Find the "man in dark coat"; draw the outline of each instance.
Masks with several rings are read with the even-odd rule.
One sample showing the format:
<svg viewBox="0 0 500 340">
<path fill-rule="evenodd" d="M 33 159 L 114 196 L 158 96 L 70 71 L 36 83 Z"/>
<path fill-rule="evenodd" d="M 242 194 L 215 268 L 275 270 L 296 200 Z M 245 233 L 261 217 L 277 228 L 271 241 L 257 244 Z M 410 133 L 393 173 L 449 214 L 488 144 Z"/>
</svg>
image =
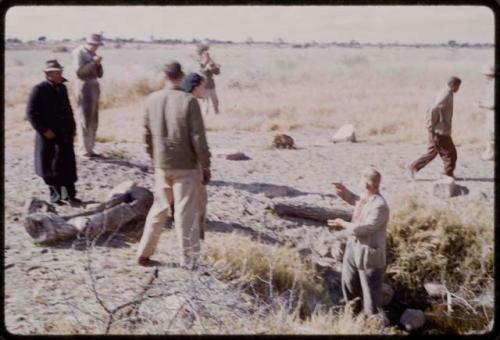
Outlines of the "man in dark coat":
<svg viewBox="0 0 500 340">
<path fill-rule="evenodd" d="M 49 186 L 50 194 L 50 199 L 52 203 L 73 205 L 82 203 L 76 196 L 76 192 L 74 184 L 77 180 L 76 164 L 73 143 L 76 127 L 66 88 L 63 83 L 67 80 L 62 77 L 63 67 L 55 60 L 48 60 L 44 71 L 46 76 L 46 80 L 34 86 L 30 95 L 27 107 L 27 117 L 36 132 L 35 145 L 35 170 L 37 175 L 43 178 L 44 182 Z"/>
</svg>

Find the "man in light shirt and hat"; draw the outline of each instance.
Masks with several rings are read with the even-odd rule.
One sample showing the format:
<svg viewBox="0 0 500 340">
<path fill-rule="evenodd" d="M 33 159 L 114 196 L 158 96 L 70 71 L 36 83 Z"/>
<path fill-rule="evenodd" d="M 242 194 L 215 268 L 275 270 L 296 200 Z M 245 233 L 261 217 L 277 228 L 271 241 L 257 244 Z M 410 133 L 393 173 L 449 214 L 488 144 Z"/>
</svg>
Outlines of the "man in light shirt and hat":
<svg viewBox="0 0 500 340">
<path fill-rule="evenodd" d="M 494 146 L 495 142 L 494 119 L 495 106 L 494 97 L 494 81 L 496 72 L 494 66 L 487 66 L 483 68 L 481 73 L 484 75 L 488 83 L 489 88 L 488 91 L 488 97 L 483 101 L 478 101 L 477 104 L 478 107 L 486 111 L 486 126 L 487 136 L 486 147 L 484 151 L 480 157 L 484 160 L 494 160 L 495 153 Z"/>
<path fill-rule="evenodd" d="M 211 101 L 212 103 L 215 114 L 219 114 L 219 100 L 216 91 L 215 81 L 214 81 L 213 77 L 220 74 L 220 65 L 216 64 L 211 58 L 209 52 L 209 45 L 203 44 L 198 47 L 198 52 L 200 60 L 200 72 L 204 75 L 205 79 L 205 114 L 208 114 Z"/>
<path fill-rule="evenodd" d="M 82 202 L 76 197 L 75 183 L 77 179 L 77 173 L 73 142 L 76 130 L 76 126 L 66 88 L 63 83 L 67 80 L 62 76 L 63 68 L 57 60 L 48 60 L 44 69 L 45 80 L 33 87 L 28 102 L 26 112 L 27 118 L 36 132 L 35 143 L 35 173 L 42 178 L 49 188 L 51 203 L 60 204 L 78 205 Z"/>
<path fill-rule="evenodd" d="M 76 72 L 75 93 L 78 107 L 80 136 L 80 152 L 82 156 L 89 157 L 99 156 L 93 152 L 98 125 L 98 118 L 100 91 L 99 83 L 97 79 L 103 77 L 102 57 L 96 54 L 97 49 L 103 45 L 101 35 L 93 33 L 87 38 L 86 43 L 76 48 L 73 52 L 73 66 Z"/>
</svg>

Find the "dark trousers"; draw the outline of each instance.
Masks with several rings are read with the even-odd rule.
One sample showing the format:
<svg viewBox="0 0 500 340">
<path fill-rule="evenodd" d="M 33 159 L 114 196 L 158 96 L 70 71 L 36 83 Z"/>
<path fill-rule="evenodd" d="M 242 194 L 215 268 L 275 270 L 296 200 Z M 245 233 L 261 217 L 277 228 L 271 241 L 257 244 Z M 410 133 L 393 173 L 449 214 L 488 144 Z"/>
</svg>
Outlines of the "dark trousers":
<svg viewBox="0 0 500 340">
<path fill-rule="evenodd" d="M 411 164 L 411 168 L 412 168 L 416 171 L 418 171 L 424 167 L 429 163 L 439 154 L 443 161 L 444 167 L 444 174 L 448 176 L 453 176 L 453 173 L 456 166 L 457 156 L 457 152 L 455 146 L 451 137 L 449 136 L 440 135 L 435 133 L 429 133 L 429 142 L 427 152 Z"/>
<path fill-rule="evenodd" d="M 384 268 L 375 268 L 360 270 L 356 267 L 354 259 L 354 253 L 352 244 L 349 242 L 347 243 L 342 265 L 341 284 L 343 296 L 346 302 L 352 300 L 357 297 L 361 297 L 363 304 L 363 310 L 365 315 L 372 315 L 380 312 L 381 308 L 381 303 L 384 272 Z"/>
<path fill-rule="evenodd" d="M 76 197 L 76 191 L 74 183 L 70 183 L 62 184 L 64 185 L 54 183 L 50 181 L 45 181 L 49 188 L 50 196 L 50 200 L 52 204 L 61 200 L 66 200 L 71 199 Z"/>
</svg>

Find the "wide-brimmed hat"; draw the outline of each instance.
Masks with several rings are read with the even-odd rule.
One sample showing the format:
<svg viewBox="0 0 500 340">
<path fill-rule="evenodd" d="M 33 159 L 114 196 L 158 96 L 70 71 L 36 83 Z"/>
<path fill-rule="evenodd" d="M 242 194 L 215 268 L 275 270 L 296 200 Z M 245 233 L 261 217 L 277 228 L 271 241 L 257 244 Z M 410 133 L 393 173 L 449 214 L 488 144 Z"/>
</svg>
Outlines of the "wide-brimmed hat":
<svg viewBox="0 0 500 340">
<path fill-rule="evenodd" d="M 198 44 L 197 51 L 200 56 L 203 52 L 210 50 L 209 49 L 209 45 L 205 44 L 200 44 L 199 46 Z"/>
<path fill-rule="evenodd" d="M 55 58 L 54 60 L 50 60 L 46 61 L 46 65 L 44 70 L 43 70 L 44 72 L 55 71 L 62 71 L 63 69 L 63 68 Z"/>
<path fill-rule="evenodd" d="M 103 46 L 102 40 L 102 36 L 99 34 L 92 33 L 86 40 L 86 43 L 89 44 L 93 44 L 101 46 Z"/>
<path fill-rule="evenodd" d="M 172 62 L 167 63 L 164 68 L 164 71 L 169 78 L 172 79 L 176 79 L 180 78 L 184 75 L 181 64 L 179 62 L 175 61 L 170 61 Z"/>
<path fill-rule="evenodd" d="M 487 65 L 483 67 L 481 71 L 482 74 L 488 76 L 495 76 L 495 67 L 491 65 Z"/>
</svg>

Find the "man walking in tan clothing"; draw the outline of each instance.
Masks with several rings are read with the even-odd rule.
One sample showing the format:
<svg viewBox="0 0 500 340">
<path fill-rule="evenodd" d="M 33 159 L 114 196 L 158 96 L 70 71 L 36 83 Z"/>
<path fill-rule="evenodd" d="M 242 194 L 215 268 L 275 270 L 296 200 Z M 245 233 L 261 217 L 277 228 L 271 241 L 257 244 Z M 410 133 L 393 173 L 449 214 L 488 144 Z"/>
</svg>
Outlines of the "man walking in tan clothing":
<svg viewBox="0 0 500 340">
<path fill-rule="evenodd" d="M 493 66 L 483 68 L 482 73 L 486 78 L 489 87 L 488 92 L 489 92 L 487 98 L 483 101 L 478 101 L 477 104 L 478 107 L 486 111 L 486 128 L 487 136 L 486 147 L 484 151 L 481 156 L 482 160 L 490 161 L 494 160 L 495 154 L 495 150 L 494 146 L 495 142 L 494 119 L 495 114 L 494 91 L 494 84 L 493 84 L 495 77 L 495 67 Z"/>
<path fill-rule="evenodd" d="M 428 111 L 426 128 L 427 126 L 429 142 L 427 153 L 416 160 L 409 166 L 410 173 L 413 179 L 415 174 L 433 160 L 439 154 L 443 161 L 444 165 L 444 175 L 454 178 L 454 171 L 457 159 L 457 152 L 451 136 L 452 128 L 453 106 L 453 99 L 454 93 L 457 93 L 461 84 L 461 80 L 457 77 L 453 76 L 448 81 L 447 88 L 440 92 L 432 108 Z"/>
<path fill-rule="evenodd" d="M 192 94 L 184 92 L 180 85 L 184 76 L 181 66 L 178 62 L 172 62 L 166 66 L 167 86 L 162 90 L 153 93 L 147 98 L 145 120 L 145 138 L 148 152 L 153 159 L 155 174 L 154 202 L 148 214 L 137 254 L 138 264 L 144 266 L 155 264 L 149 257 L 154 253 L 161 231 L 168 219 L 168 212 L 172 203 L 175 207 L 174 214 L 174 223 L 180 251 L 180 265 L 193 270 L 200 250 L 200 183 L 206 184 L 210 179 L 210 154 L 206 139 L 205 130 L 200 108 L 197 100 Z"/>
<path fill-rule="evenodd" d="M 87 39 L 85 44 L 78 47 L 73 51 L 73 66 L 76 72 L 77 79 L 75 83 L 75 94 L 78 106 L 79 126 L 79 135 L 80 153 L 86 157 L 93 157 L 98 155 L 93 152 L 98 124 L 98 112 L 100 92 L 99 82 L 96 79 L 103 77 L 102 57 L 96 55 L 96 50 L 103 45 L 102 38 L 99 34 L 91 34 Z"/>
<path fill-rule="evenodd" d="M 362 298 L 365 315 L 371 315 L 380 313 L 383 280 L 386 263 L 386 229 L 389 219 L 389 208 L 385 200 L 379 191 L 381 176 L 379 172 L 371 166 L 363 171 L 362 182 L 363 190 L 361 197 L 351 192 L 341 183 L 334 183 L 337 195 L 349 204 L 356 205 L 351 223 L 339 218 L 332 220 L 328 220 L 328 225 L 337 230 L 345 229 L 349 235 L 343 258 L 341 278 L 342 292 L 346 303 L 358 297 Z"/>
</svg>

